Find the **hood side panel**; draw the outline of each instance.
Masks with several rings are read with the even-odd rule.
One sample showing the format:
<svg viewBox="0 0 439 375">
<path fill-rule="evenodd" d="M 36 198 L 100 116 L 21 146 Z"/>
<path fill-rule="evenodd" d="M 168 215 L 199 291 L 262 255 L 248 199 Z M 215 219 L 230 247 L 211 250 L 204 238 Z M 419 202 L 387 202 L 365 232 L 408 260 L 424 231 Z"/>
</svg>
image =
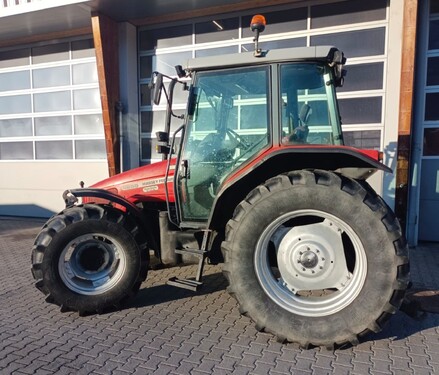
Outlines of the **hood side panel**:
<svg viewBox="0 0 439 375">
<path fill-rule="evenodd" d="M 101 181 L 92 185 L 91 188 L 96 188 L 110 190 L 124 197 L 132 202 L 145 202 L 149 201 L 162 202 L 166 202 L 165 182 L 165 178 L 168 161 L 163 161 L 157 163 L 151 164 L 130 170 Z M 174 202 L 173 179 L 175 168 L 175 159 L 172 159 L 169 172 L 168 181 L 169 202 Z"/>
</svg>

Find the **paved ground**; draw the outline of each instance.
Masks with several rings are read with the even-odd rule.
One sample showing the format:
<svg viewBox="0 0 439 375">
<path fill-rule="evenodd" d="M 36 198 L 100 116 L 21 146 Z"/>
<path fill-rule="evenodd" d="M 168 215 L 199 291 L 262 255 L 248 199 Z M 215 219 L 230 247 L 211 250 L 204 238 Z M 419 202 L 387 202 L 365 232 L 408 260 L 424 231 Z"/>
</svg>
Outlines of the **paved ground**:
<svg viewBox="0 0 439 375">
<path fill-rule="evenodd" d="M 240 316 L 235 302 L 225 291 L 226 283 L 218 267 L 208 266 L 204 291 L 198 294 L 166 286 L 165 281 L 176 273 L 194 275 L 194 267 L 150 272 L 148 279 L 137 296 L 125 310 L 82 318 L 73 313 L 60 313 L 55 306 L 45 303 L 43 295 L 34 288 L 30 268 L 30 249 L 41 222 L 29 220 L 0 219 L 0 374 L 168 374 L 369 374 L 439 374 L 439 315 L 430 314 L 420 323 L 399 312 L 380 334 L 353 348 L 333 351 L 318 349 L 302 350 L 292 345 L 279 344 L 268 334 L 258 333 L 247 318 Z M 439 289 L 439 246 L 423 246 L 412 251 L 412 276 L 415 287 Z"/>
</svg>

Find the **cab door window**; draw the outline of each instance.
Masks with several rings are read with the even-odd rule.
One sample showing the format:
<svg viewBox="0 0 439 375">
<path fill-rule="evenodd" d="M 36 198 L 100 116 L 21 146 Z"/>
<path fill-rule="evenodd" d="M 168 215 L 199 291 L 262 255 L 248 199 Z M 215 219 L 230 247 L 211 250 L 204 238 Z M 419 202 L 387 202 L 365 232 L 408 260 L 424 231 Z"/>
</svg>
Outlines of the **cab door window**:
<svg viewBox="0 0 439 375">
<path fill-rule="evenodd" d="M 193 82 L 197 93 L 195 108 L 189 119 L 186 130 L 186 141 L 182 158 L 185 162 L 186 168 L 184 172 L 180 174 L 178 185 L 180 189 L 182 216 L 184 220 L 203 220 L 207 219 L 212 203 L 222 184 L 230 173 L 234 171 L 268 145 L 270 138 L 269 130 L 270 126 L 268 85 L 269 81 L 269 67 L 252 67 L 199 73 Z"/>
</svg>

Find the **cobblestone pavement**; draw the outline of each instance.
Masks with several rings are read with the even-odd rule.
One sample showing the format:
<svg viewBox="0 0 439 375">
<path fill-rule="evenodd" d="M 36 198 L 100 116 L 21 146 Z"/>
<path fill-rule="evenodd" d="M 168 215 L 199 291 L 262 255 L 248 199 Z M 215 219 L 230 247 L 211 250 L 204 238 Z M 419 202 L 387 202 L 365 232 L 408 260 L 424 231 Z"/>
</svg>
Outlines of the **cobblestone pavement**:
<svg viewBox="0 0 439 375">
<path fill-rule="evenodd" d="M 151 272 L 136 298 L 123 310 L 100 315 L 81 317 L 74 313 L 61 313 L 56 306 L 45 303 L 43 296 L 34 286 L 30 270 L 30 250 L 41 221 L 0 218 L 0 374 L 198 374 L 383 374 L 439 374 L 439 315 L 428 314 L 424 321 L 415 321 L 399 311 L 380 334 L 371 336 L 357 347 L 333 351 L 320 349 L 302 350 L 293 345 L 277 343 L 271 335 L 257 332 L 252 322 L 240 315 L 235 301 L 226 293 L 226 283 L 219 266 L 206 266 L 205 289 L 197 294 L 165 285 L 165 280 L 174 275 L 187 276 L 196 273 L 193 266 Z M 412 250 L 412 278 L 416 287 L 439 288 L 439 246 L 425 246 Z"/>
</svg>

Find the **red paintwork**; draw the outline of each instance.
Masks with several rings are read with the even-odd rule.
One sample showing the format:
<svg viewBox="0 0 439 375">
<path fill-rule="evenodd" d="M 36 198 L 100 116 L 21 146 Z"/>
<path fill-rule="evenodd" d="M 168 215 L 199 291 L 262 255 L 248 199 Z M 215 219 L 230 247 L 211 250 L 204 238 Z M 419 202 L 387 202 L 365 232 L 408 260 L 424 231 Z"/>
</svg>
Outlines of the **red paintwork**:
<svg viewBox="0 0 439 375">
<path fill-rule="evenodd" d="M 367 157 L 373 159 L 373 161 L 379 161 L 379 151 L 373 150 L 364 150 L 346 146 L 320 145 L 291 145 L 287 146 L 283 145 L 281 146 L 274 146 L 266 150 L 261 151 L 252 161 L 243 168 L 238 170 L 227 178 L 226 183 L 228 183 L 236 179 L 240 176 L 244 174 L 255 165 L 257 165 L 261 160 L 265 159 L 268 155 L 281 149 L 298 149 L 309 150 L 310 148 L 314 149 L 318 149 L 320 148 L 328 150 L 333 150 L 334 152 L 338 150 L 349 150 L 358 153 L 362 154 Z"/>
<path fill-rule="evenodd" d="M 166 173 L 167 161 L 164 161 L 144 166 L 122 173 L 99 182 L 90 187 L 109 190 L 122 196 L 134 203 L 139 202 L 166 202 L 166 197 L 164 185 L 164 177 Z M 346 146 L 314 145 L 293 145 L 289 146 L 274 146 L 268 149 L 261 151 L 252 161 L 229 176 L 225 183 L 229 183 L 238 178 L 270 154 L 281 149 L 289 148 L 309 150 L 310 147 L 316 149 L 320 148 L 337 150 L 347 149 L 363 155 L 376 161 L 379 161 L 379 152 L 374 150 L 361 150 Z M 168 182 L 169 202 L 175 202 L 173 186 L 173 178 L 175 170 L 176 159 L 172 159 L 169 173 Z"/>
<path fill-rule="evenodd" d="M 374 150 L 368 150 L 358 149 L 350 148 L 357 151 L 358 151 L 363 154 L 371 158 L 376 161 L 380 161 L 381 163 L 380 156 L 380 151 Z"/>
<path fill-rule="evenodd" d="M 167 161 L 162 161 L 127 171 L 101 181 L 91 186 L 91 188 L 95 188 L 111 190 L 122 196 L 134 203 L 144 201 L 149 201 L 166 202 L 166 197 L 164 183 L 164 177 L 166 173 Z M 173 178 L 175 167 L 175 159 L 172 159 L 168 182 L 169 201 L 174 203 Z"/>
</svg>

